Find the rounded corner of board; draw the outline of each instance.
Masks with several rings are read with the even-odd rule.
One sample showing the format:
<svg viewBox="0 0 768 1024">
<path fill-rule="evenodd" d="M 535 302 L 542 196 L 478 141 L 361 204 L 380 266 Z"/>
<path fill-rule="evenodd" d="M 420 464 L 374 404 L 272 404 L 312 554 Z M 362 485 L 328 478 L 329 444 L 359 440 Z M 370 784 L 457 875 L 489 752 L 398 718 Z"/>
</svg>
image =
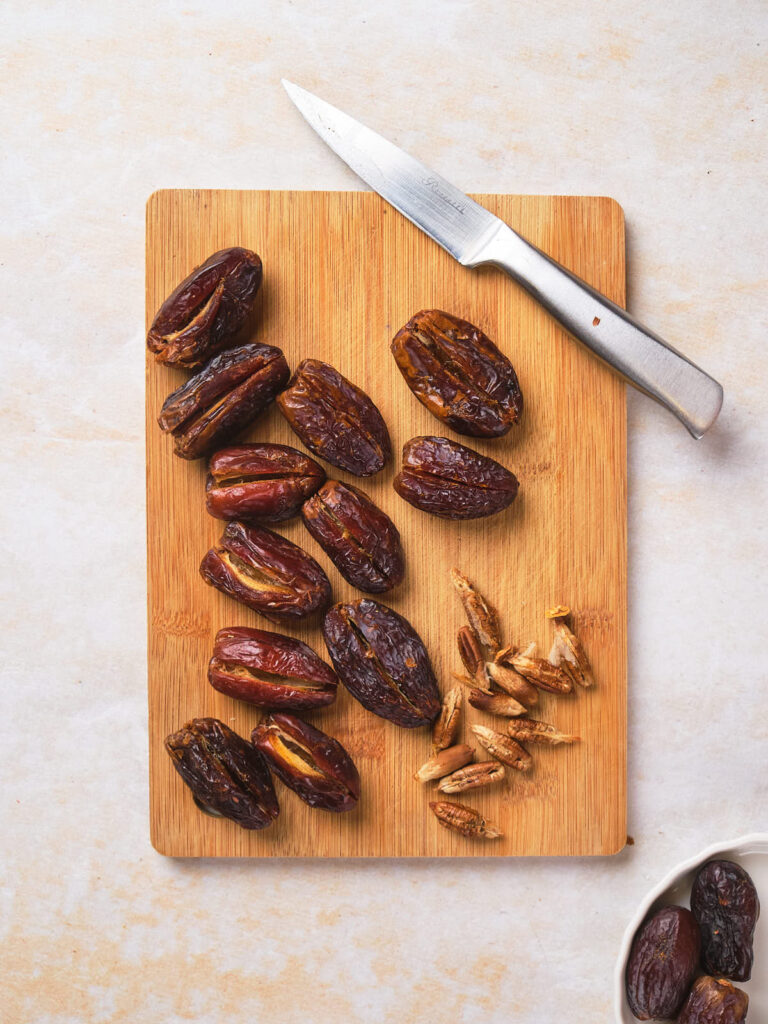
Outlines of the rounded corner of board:
<svg viewBox="0 0 768 1024">
<path fill-rule="evenodd" d="M 161 856 L 167 858 L 178 856 L 167 844 L 167 839 L 158 834 L 154 827 L 150 827 L 150 843 L 154 851 Z"/>
</svg>

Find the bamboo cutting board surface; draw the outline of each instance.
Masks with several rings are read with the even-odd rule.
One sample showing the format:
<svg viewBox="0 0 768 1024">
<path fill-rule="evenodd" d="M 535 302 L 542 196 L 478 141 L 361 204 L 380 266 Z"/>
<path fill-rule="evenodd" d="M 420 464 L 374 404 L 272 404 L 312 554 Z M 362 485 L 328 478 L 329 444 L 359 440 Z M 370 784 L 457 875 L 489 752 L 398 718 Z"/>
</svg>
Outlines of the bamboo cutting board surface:
<svg viewBox="0 0 768 1024">
<path fill-rule="evenodd" d="M 496 269 L 465 270 L 372 192 L 164 191 L 153 194 L 147 206 L 147 323 L 171 289 L 213 251 L 237 244 L 256 250 L 264 260 L 264 280 L 249 337 L 282 347 L 292 370 L 304 356 L 327 360 L 368 393 L 379 407 L 393 436 L 394 464 L 363 481 L 327 465 L 328 476 L 357 483 L 392 517 L 402 534 L 407 562 L 406 581 L 382 600 L 410 620 L 428 647 L 442 691 L 452 685 L 451 673 L 461 669 L 454 637 L 465 619 L 448 577 L 452 565 L 462 569 L 498 607 L 508 641 L 536 641 L 546 656 L 552 635 L 543 610 L 556 602 L 569 604 L 593 665 L 597 686 L 562 698 L 543 694 L 535 715 L 583 738 L 574 747 L 532 748 L 534 767 L 527 775 L 508 770 L 504 783 L 452 798 L 481 810 L 505 831 L 502 840 L 475 842 L 442 829 L 427 808 L 437 784 L 421 785 L 411 777 L 431 751 L 427 730 L 403 730 L 366 711 L 340 686 L 336 704 L 307 718 L 342 742 L 360 768 L 363 796 L 355 812 L 339 815 L 310 809 L 278 782 L 281 815 L 262 833 L 199 813 L 163 747 L 163 738 L 192 717 L 216 716 L 247 738 L 262 714 L 213 690 L 205 676 L 216 630 L 225 626 L 247 625 L 282 631 L 203 583 L 197 566 L 224 528 L 204 511 L 205 463 L 179 460 L 155 423 L 162 401 L 188 374 L 146 361 L 150 789 L 151 839 L 158 852 L 176 856 L 465 856 L 612 854 L 623 847 L 626 837 L 626 449 L 624 385 L 570 339 L 520 288 Z M 525 400 L 523 421 L 504 438 L 488 441 L 458 437 L 429 415 L 407 388 L 388 350 L 392 336 L 413 313 L 425 308 L 441 308 L 477 323 L 514 362 Z M 511 508 L 491 519 L 456 523 L 433 518 L 403 503 L 391 487 L 404 441 L 417 434 L 447 435 L 497 459 L 517 474 L 521 491 Z M 621 207 L 607 198 L 488 196 L 475 197 L 522 234 L 621 305 L 625 297 L 624 227 Z M 363 596 L 346 583 L 297 519 L 276 529 L 317 557 L 332 582 L 335 601 Z M 243 437 L 302 446 L 274 407 Z M 461 739 L 477 747 L 468 725 L 504 723 L 465 705 Z M 281 629 L 304 640 L 327 658 L 319 626 L 296 628 Z"/>
</svg>

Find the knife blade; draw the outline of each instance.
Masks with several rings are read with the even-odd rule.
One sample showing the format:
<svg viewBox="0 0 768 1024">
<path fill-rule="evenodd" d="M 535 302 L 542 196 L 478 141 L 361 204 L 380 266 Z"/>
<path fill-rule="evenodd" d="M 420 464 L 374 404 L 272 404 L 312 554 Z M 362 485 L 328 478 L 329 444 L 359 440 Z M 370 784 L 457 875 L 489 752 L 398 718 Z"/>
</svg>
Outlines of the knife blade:
<svg viewBox="0 0 768 1024">
<path fill-rule="evenodd" d="M 436 173 L 358 121 L 304 89 L 284 79 L 282 85 L 304 118 L 330 148 L 368 185 L 467 268 L 493 263 L 519 283 L 573 336 L 630 383 L 673 413 L 695 438 L 700 438 L 714 423 L 723 404 L 723 387 L 693 362 L 618 306 L 521 236 L 499 218 Z"/>
</svg>

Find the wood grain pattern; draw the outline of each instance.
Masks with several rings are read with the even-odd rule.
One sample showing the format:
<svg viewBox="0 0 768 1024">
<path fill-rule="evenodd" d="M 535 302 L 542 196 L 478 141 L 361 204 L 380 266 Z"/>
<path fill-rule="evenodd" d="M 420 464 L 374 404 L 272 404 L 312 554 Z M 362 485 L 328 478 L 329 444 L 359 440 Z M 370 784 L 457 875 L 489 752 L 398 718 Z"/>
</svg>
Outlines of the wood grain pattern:
<svg viewBox="0 0 768 1024">
<path fill-rule="evenodd" d="M 407 581 L 384 600 L 415 624 L 430 652 L 443 690 L 459 666 L 453 637 L 464 619 L 447 577 L 453 564 L 465 571 L 498 606 L 508 640 L 536 640 L 546 655 L 551 635 L 543 609 L 558 601 L 570 604 L 594 666 L 597 687 L 563 698 L 543 695 L 539 716 L 584 739 L 570 749 L 535 749 L 535 770 L 465 798 L 503 828 L 504 839 L 475 843 L 440 828 L 427 808 L 435 788 L 414 782 L 411 775 L 429 754 L 429 738 L 425 730 L 403 730 L 366 712 L 340 686 L 338 701 L 310 719 L 342 741 L 359 765 L 363 786 L 361 806 L 348 816 L 310 810 L 280 784 L 281 815 L 275 825 L 259 834 L 199 813 L 163 749 L 163 738 L 193 716 L 215 715 L 246 737 L 260 718 L 258 710 L 217 693 L 206 682 L 206 669 L 216 629 L 230 625 L 266 625 L 257 615 L 206 586 L 198 575 L 199 560 L 223 530 L 203 509 L 205 465 L 178 460 L 154 422 L 163 400 L 187 375 L 147 360 L 147 501 L 151 838 L 158 852 L 178 856 L 467 856 L 611 854 L 624 846 L 626 835 L 626 456 L 624 385 L 564 334 L 526 294 L 495 268 L 467 271 L 371 192 L 167 191 L 155 192 L 147 206 L 147 322 L 171 288 L 214 250 L 244 244 L 263 256 L 265 276 L 252 331 L 257 339 L 281 346 L 292 368 L 308 355 L 329 361 L 368 392 L 381 409 L 392 435 L 396 463 L 361 485 L 393 518 L 402 532 L 407 559 Z M 452 434 L 435 421 L 408 391 L 388 350 L 393 334 L 416 310 L 439 307 L 475 322 L 512 358 L 526 399 L 523 423 L 503 439 L 467 442 L 512 468 L 522 484 L 513 507 L 488 521 L 450 523 L 427 516 L 402 502 L 390 487 L 403 442 L 417 434 Z M 618 303 L 624 303 L 624 231 L 622 210 L 609 198 L 487 196 L 476 198 L 523 234 Z M 360 596 L 343 580 L 301 524 L 295 520 L 279 530 L 311 552 L 327 570 L 337 601 Z M 244 436 L 302 446 L 274 408 Z M 285 628 L 325 654 L 320 629 Z M 462 739 L 470 740 L 469 723 L 494 724 L 490 717 L 466 706 Z M 354 479 L 331 467 L 328 475 Z"/>
</svg>

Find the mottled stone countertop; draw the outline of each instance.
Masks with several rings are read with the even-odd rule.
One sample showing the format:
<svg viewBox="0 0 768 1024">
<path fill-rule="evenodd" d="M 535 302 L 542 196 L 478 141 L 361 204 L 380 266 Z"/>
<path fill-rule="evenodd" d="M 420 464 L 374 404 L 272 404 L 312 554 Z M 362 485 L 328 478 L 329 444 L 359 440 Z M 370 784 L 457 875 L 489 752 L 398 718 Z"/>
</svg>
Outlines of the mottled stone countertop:
<svg viewBox="0 0 768 1024">
<path fill-rule="evenodd" d="M 1 969 L 3 1020 L 13 1024 L 260 1021 L 280 1024 L 585 1021 L 611 1021 L 611 976 L 622 931 L 641 897 L 673 864 L 715 840 L 768 828 L 766 453 L 768 191 L 765 186 L 768 13 L 764 0 L 585 3 L 581 0 L 457 0 L 348 4 L 340 0 L 149 4 L 7 0 L 0 10 L 3 124 L 2 217 L 3 600 Z M 717 427 L 697 443 L 666 413 L 633 391 L 628 397 L 630 578 L 629 830 L 635 842 L 613 859 L 485 862 L 189 862 L 164 859 L 149 846 L 146 741 L 143 396 L 144 204 L 157 187 L 356 188 L 359 183 L 303 124 L 278 84 L 285 75 L 363 118 L 468 191 L 612 195 L 624 206 L 628 232 L 629 306 L 723 381 L 727 399 Z"/>
</svg>

